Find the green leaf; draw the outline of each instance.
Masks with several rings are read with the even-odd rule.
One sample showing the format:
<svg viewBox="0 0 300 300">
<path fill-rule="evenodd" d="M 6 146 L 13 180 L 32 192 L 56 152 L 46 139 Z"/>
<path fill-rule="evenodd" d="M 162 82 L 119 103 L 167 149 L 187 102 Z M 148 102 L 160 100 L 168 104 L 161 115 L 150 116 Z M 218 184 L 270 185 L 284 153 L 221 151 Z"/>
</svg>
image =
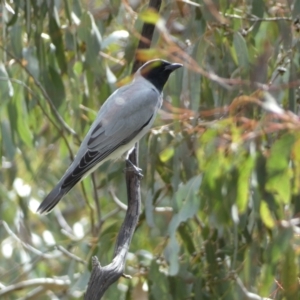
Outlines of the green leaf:
<svg viewBox="0 0 300 300">
<path fill-rule="evenodd" d="M 290 203 L 291 193 L 291 181 L 290 183 L 291 176 L 291 172 L 289 168 L 290 154 L 293 146 L 295 142 L 295 136 L 291 134 L 285 134 L 273 145 L 271 151 L 270 156 L 267 161 L 267 165 L 266 165 L 268 176 L 268 180 L 266 186 L 266 190 L 272 193 L 277 193 L 279 202 L 286 204 Z"/>
<path fill-rule="evenodd" d="M 81 17 L 80 24 L 78 28 L 78 37 L 85 43 L 86 49 L 85 58 L 85 62 L 89 68 L 98 73 L 99 69 L 98 60 L 100 59 L 99 52 L 101 49 L 102 38 L 100 33 L 95 23 L 93 16 L 90 12 L 84 12 Z"/>
<path fill-rule="evenodd" d="M 281 228 L 278 230 L 278 234 L 275 236 L 266 249 L 265 255 L 265 259 L 266 263 L 275 265 L 273 264 L 277 263 L 282 257 L 282 253 L 286 252 L 293 238 L 293 231 L 292 229 L 288 227 L 289 228 Z"/>
<path fill-rule="evenodd" d="M 55 46 L 55 53 L 60 70 L 62 74 L 63 74 L 67 72 L 67 63 L 65 55 L 65 47 L 63 41 L 63 37 L 62 32 L 60 27 L 57 23 L 55 18 L 51 15 L 49 18 L 49 34 L 53 43 Z"/>
<path fill-rule="evenodd" d="M 280 139 L 275 142 L 271 149 L 270 157 L 268 158 L 267 163 L 267 168 L 268 172 L 270 175 L 275 174 L 278 172 L 283 171 L 288 167 L 291 150 L 292 147 L 295 142 L 295 135 L 288 133 L 283 135 Z"/>
<path fill-rule="evenodd" d="M 155 225 L 153 213 L 154 208 L 153 201 L 153 194 L 149 192 L 148 193 L 145 202 L 145 214 L 147 223 L 149 227 L 155 227 Z"/>
<path fill-rule="evenodd" d="M 178 214 L 174 215 L 170 224 L 169 229 L 169 233 L 175 232 L 180 223 L 185 221 L 194 216 L 194 215 L 198 208 L 200 204 L 199 194 L 199 187 L 203 176 L 199 175 L 193 178 L 192 178 L 185 184 L 179 186 L 178 190 L 175 194 L 175 199 L 174 204 L 177 206 L 175 207 L 178 211 Z"/>
<path fill-rule="evenodd" d="M 191 229 L 186 225 L 188 224 L 182 223 L 178 228 L 178 232 L 190 255 L 194 255 L 196 251 L 193 241 L 192 232 L 188 229 Z"/>
<path fill-rule="evenodd" d="M 273 228 L 275 225 L 275 221 L 270 211 L 266 202 L 265 201 L 261 201 L 260 206 L 260 214 L 261 218 L 265 225 L 269 228 Z"/>
<path fill-rule="evenodd" d="M 7 27 L 13 26 L 17 21 L 18 19 L 19 14 L 20 0 L 15 0 L 14 3 L 15 10 L 12 17 L 11 18 L 7 23 Z M 5 2 L 7 6 L 7 2 L 5 0 Z"/>
<path fill-rule="evenodd" d="M 144 11 L 139 14 L 139 18 L 146 23 L 155 24 L 160 20 L 160 16 L 156 10 L 150 8 Z"/>
<path fill-rule="evenodd" d="M 252 14 L 258 18 L 263 18 L 264 13 L 265 9 L 264 1 L 262 0 L 253 0 L 252 3 Z M 251 33 L 255 36 L 260 27 L 260 26 L 262 22 L 255 22 L 253 25 L 253 29 Z"/>
<path fill-rule="evenodd" d="M 244 38 L 239 32 L 235 32 L 234 35 L 233 44 L 234 50 L 237 60 L 238 66 L 245 68 L 247 71 L 249 67 L 249 60 L 248 49 Z"/>
<path fill-rule="evenodd" d="M 6 104 L 14 94 L 14 90 L 8 74 L 5 67 L 3 63 L 0 63 L 0 92 L 1 102 L 0 107 Z"/>
<path fill-rule="evenodd" d="M 169 272 L 168 270 L 169 275 L 174 276 L 179 272 L 179 253 L 180 247 L 175 235 L 172 235 L 169 240 L 169 242 L 166 248 L 165 247 L 164 255 L 169 264 Z"/>
<path fill-rule="evenodd" d="M 11 130 L 9 125 L 7 121 L 2 121 L 1 124 L 1 129 L 2 143 L 4 150 L 3 156 L 7 157 L 8 160 L 11 161 L 13 160 L 16 152 L 16 149 L 12 140 Z"/>
<path fill-rule="evenodd" d="M 150 267 L 148 275 L 149 280 L 150 292 L 149 290 L 150 298 L 148 299 L 161 300 L 172 300 L 172 298 L 170 294 L 169 293 L 169 284 L 166 276 L 160 270 L 160 266 L 155 262 L 157 261 L 153 260 Z"/>
<path fill-rule="evenodd" d="M 240 213 L 242 213 L 246 210 L 249 196 L 250 186 L 250 179 L 255 163 L 254 157 L 249 155 L 246 159 L 239 164 L 239 173 L 237 185 L 237 198 L 236 202 Z"/>
<path fill-rule="evenodd" d="M 28 116 L 27 109 L 26 107 L 20 91 L 17 91 L 14 96 L 7 106 L 10 123 L 12 129 L 12 133 L 13 139 L 16 143 L 16 134 L 18 139 L 24 142 L 28 147 L 32 147 L 32 135 L 29 128 L 28 123 Z"/>
<path fill-rule="evenodd" d="M 24 62 L 26 65 L 26 67 L 34 78 L 39 79 L 40 67 L 40 65 L 36 55 L 36 50 L 32 47 L 27 47 L 29 48 L 24 48 L 22 52 L 24 60 L 25 60 Z"/>
<path fill-rule="evenodd" d="M 259 295 L 262 297 L 269 297 L 270 295 L 270 290 L 273 285 L 274 285 L 274 281 L 273 266 L 269 264 L 264 264 L 261 269 L 261 275 L 259 279 L 258 285 Z"/>
<path fill-rule="evenodd" d="M 262 0 L 253 0 L 252 3 L 252 14 L 259 18 L 262 18 L 264 14 L 264 10 L 265 6 L 264 5 L 264 1 Z M 261 22 L 256 22 L 259 23 Z"/>
<path fill-rule="evenodd" d="M 77 76 L 81 76 L 83 71 L 83 67 L 82 62 L 77 61 L 73 66 L 73 71 Z"/>
<path fill-rule="evenodd" d="M 198 209 L 200 204 L 200 200 L 198 194 L 202 177 L 200 174 L 199 176 L 192 178 L 187 184 L 181 185 L 175 195 L 176 202 L 179 210 L 177 214 L 174 215 L 170 223 L 168 228 L 168 232 L 170 239 L 168 244 L 165 250 L 165 256 L 169 264 L 169 271 L 170 275 L 176 275 L 179 270 L 178 253 L 179 255 L 179 244 L 176 238 L 176 231 L 178 227 L 181 223 L 186 221 L 194 216 Z"/>
<path fill-rule="evenodd" d="M 281 283 L 284 290 L 284 293 L 286 297 L 286 299 L 293 300 L 298 300 L 299 298 L 299 287 L 298 276 L 299 272 L 298 261 L 295 251 L 292 246 L 293 245 L 289 245 L 289 246 L 282 257 L 283 257 L 283 259 L 281 263 Z"/>
<path fill-rule="evenodd" d="M 214 243 L 210 240 L 209 239 L 205 245 L 206 259 L 207 261 L 210 274 L 213 275 L 218 271 L 217 264 L 216 248 Z"/>
<path fill-rule="evenodd" d="M 292 16 L 293 18 L 297 18 L 298 17 L 299 19 L 300 9 L 300 2 L 298 1 L 294 1 L 293 3 L 293 7 Z"/>
<path fill-rule="evenodd" d="M 12 51 L 15 56 L 16 57 L 20 59 L 22 58 L 22 32 L 23 28 L 22 27 L 18 21 L 11 29 L 11 37 L 10 41 L 12 49 Z"/>
<path fill-rule="evenodd" d="M 43 78 L 44 78 L 44 82 L 45 88 L 49 96 L 57 109 L 58 109 L 65 100 L 65 90 L 61 75 L 52 67 L 50 65 L 48 68 L 48 72 L 45 72 Z"/>
<path fill-rule="evenodd" d="M 169 147 L 165 149 L 160 153 L 160 155 L 159 156 L 161 161 L 164 162 L 165 162 L 172 158 L 174 154 L 174 147 Z"/>
</svg>

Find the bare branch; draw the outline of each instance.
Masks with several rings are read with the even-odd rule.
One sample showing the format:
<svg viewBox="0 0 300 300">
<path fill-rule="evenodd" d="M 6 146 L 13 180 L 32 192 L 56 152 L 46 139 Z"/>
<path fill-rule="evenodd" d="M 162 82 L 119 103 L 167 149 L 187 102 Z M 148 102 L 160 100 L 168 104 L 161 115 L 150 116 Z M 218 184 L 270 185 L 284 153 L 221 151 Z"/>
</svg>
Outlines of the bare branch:
<svg viewBox="0 0 300 300">
<path fill-rule="evenodd" d="M 113 199 L 113 200 L 116 204 L 121 210 L 126 211 L 127 209 L 127 205 L 122 202 L 116 195 L 112 188 L 111 189 L 110 187 L 109 192 L 111 195 Z"/>
<path fill-rule="evenodd" d="M 109 192 L 113 199 L 113 200 L 117 205 L 120 209 L 121 210 L 126 211 L 128 207 L 128 206 L 121 201 L 116 195 L 113 189 L 111 188 L 110 187 Z M 172 207 L 162 207 L 156 206 L 153 208 L 156 213 L 160 213 L 163 214 L 167 212 L 169 213 L 174 211 Z"/>
<path fill-rule="evenodd" d="M 78 262 L 86 265 L 87 264 L 86 261 L 85 261 L 79 257 L 70 252 L 62 246 L 60 245 L 58 245 L 56 246 L 59 251 L 60 251 L 68 257 Z"/>
<path fill-rule="evenodd" d="M 132 237 L 139 219 L 140 209 L 140 177 L 130 168 L 131 166 L 128 161 L 126 165 L 128 169 L 127 174 L 130 172 L 132 176 L 137 177 L 133 181 L 131 177 L 125 179 L 126 180 L 128 195 L 128 207 L 125 218 L 117 238 L 113 260 L 109 265 L 102 267 L 96 257 L 92 257 L 92 272 L 85 297 L 86 300 L 97 300 L 101 298 L 108 287 L 122 276 L 125 265 L 125 261 Z"/>
<path fill-rule="evenodd" d="M 37 287 L 43 286 L 44 290 L 48 289 L 51 290 L 65 290 L 69 288 L 71 282 L 68 278 L 64 280 L 60 279 L 44 278 L 41 278 L 37 279 L 33 279 L 24 281 L 11 285 L 0 290 L 0 297 L 2 296 L 6 296 L 11 293 L 21 289 Z"/>
<path fill-rule="evenodd" d="M 253 15 L 250 16 L 250 17 L 233 14 L 229 14 L 225 13 L 224 16 L 230 18 L 234 19 L 238 19 L 250 21 L 255 22 L 277 22 L 281 20 L 288 21 L 292 21 L 292 18 L 290 17 L 281 17 L 283 16 L 277 17 L 272 17 L 260 18 Z"/>
<path fill-rule="evenodd" d="M 19 243 L 26 249 L 39 256 L 40 257 L 47 259 L 54 259 L 62 255 L 60 253 L 50 254 L 44 253 L 30 245 L 24 242 L 11 230 L 6 222 L 2 220 L 0 220 L 0 225 L 2 224 L 5 229 L 9 235 L 13 238 Z"/>
</svg>

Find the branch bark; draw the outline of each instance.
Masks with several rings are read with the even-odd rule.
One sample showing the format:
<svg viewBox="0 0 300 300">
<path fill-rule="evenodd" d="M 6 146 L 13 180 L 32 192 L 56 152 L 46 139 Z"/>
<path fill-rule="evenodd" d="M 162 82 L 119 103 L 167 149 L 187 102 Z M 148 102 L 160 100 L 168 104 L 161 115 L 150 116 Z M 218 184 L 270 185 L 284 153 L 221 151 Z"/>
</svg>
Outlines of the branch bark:
<svg viewBox="0 0 300 300">
<path fill-rule="evenodd" d="M 125 261 L 131 241 L 134 232 L 139 219 L 140 209 L 140 177 L 132 168 L 129 162 L 126 162 L 126 180 L 128 203 L 128 207 L 125 218 L 117 238 L 113 259 L 109 265 L 102 267 L 96 256 L 92 258 L 92 270 L 91 275 L 85 296 L 85 300 L 96 300 L 101 299 L 108 287 L 118 280 L 122 275 L 129 278 L 129 276 L 124 275 Z M 143 27 L 140 41 L 137 49 L 146 49 L 150 47 L 155 27 L 154 25 L 145 23 Z M 129 156 L 129 160 L 136 166 L 138 166 L 138 142 Z M 159 11 L 162 0 L 150 0 L 149 7 Z M 141 66 L 142 62 L 136 59 L 133 65 L 132 73 L 135 73 L 137 69 Z"/>
</svg>

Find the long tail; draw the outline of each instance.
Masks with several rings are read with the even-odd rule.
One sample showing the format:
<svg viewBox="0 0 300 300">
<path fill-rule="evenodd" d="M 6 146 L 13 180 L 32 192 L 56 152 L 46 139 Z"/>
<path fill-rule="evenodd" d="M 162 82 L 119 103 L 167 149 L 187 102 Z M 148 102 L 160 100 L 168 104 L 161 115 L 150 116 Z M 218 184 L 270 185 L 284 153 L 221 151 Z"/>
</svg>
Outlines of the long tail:
<svg viewBox="0 0 300 300">
<path fill-rule="evenodd" d="M 37 212 L 41 214 L 46 214 L 50 212 L 57 204 L 61 199 L 70 189 L 63 189 L 61 188 L 61 184 L 59 183 L 46 197 L 42 202 L 39 207 L 38 206 Z"/>
<path fill-rule="evenodd" d="M 45 198 L 40 205 L 37 210 L 37 213 L 44 214 L 46 214 L 50 212 L 58 203 L 62 198 L 64 196 L 79 182 L 81 181 L 82 177 L 82 175 L 78 176 L 74 176 L 74 174 L 71 170 L 71 168 L 69 168 L 61 179 L 51 192 Z"/>
</svg>

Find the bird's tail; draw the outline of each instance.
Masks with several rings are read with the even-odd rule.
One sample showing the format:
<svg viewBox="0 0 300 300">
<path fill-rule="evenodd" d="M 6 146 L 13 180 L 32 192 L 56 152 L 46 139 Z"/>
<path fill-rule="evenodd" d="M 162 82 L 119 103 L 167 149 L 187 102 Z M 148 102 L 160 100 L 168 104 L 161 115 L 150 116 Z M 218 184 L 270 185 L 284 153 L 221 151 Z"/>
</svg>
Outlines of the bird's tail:
<svg viewBox="0 0 300 300">
<path fill-rule="evenodd" d="M 82 180 L 82 176 L 78 176 L 75 178 L 73 178 L 72 172 L 71 175 L 68 169 L 65 174 L 61 179 L 57 185 L 55 187 L 46 197 L 42 202 L 38 208 L 36 213 L 44 214 L 48 214 L 57 204 L 74 186 L 77 183 Z"/>
<path fill-rule="evenodd" d="M 61 184 L 58 184 L 46 197 L 42 202 L 39 207 L 38 206 L 37 212 L 41 214 L 46 214 L 50 212 L 57 204 L 61 199 L 70 189 L 71 188 L 67 188 L 63 189 L 61 186 Z"/>
</svg>

